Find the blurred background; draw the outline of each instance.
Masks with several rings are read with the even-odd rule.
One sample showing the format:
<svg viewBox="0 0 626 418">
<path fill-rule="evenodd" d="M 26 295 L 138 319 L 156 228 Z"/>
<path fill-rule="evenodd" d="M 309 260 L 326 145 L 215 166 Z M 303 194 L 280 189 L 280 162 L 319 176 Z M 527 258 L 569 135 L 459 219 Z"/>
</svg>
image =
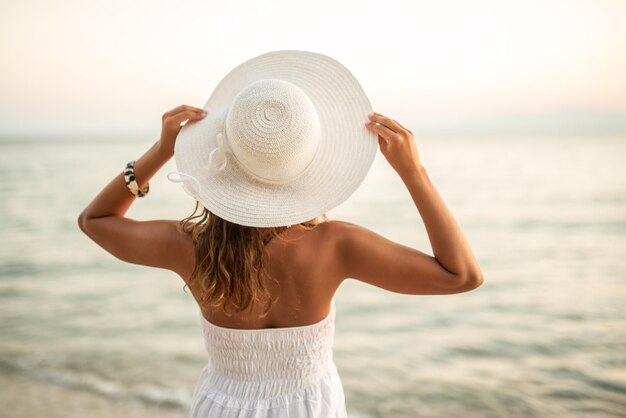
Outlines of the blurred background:
<svg viewBox="0 0 626 418">
<path fill-rule="evenodd" d="M 350 69 L 368 94 L 374 110 L 395 119 L 413 131 L 424 166 L 465 233 L 482 268 L 486 282 L 473 292 L 441 296 L 410 296 L 391 293 L 348 278 L 338 292 L 334 358 L 344 385 L 350 417 L 626 417 L 626 2 L 620 0 L 426 1 L 231 1 L 25 1 L 1 3 L 0 24 L 0 241 L 0 417 L 184 417 L 205 358 L 197 306 L 173 272 L 120 262 L 78 230 L 77 215 L 111 179 L 158 140 L 162 114 L 181 104 L 202 107 L 219 81 L 240 62 L 275 49 L 303 49 L 330 55 Z M 329 217 L 361 224 L 389 238 L 432 254 L 426 230 L 403 184 L 379 152 L 363 185 L 349 200 L 329 213 Z M 176 167 L 171 159 L 151 181 L 150 197 L 136 201 L 126 215 L 135 219 L 181 219 L 192 212 L 195 203 L 164 175 Z"/>
</svg>

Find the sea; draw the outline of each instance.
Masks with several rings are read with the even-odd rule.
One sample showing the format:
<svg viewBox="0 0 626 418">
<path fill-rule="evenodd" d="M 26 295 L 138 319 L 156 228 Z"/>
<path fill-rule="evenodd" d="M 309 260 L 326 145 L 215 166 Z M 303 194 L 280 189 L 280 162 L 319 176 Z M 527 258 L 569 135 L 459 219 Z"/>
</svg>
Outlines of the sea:
<svg viewBox="0 0 626 418">
<path fill-rule="evenodd" d="M 344 386 L 348 412 L 351 417 L 626 417 L 626 136 L 527 135 L 455 136 L 417 136 L 419 156 L 433 183 L 461 227 L 484 274 L 484 285 L 465 293 L 446 295 L 407 295 L 392 293 L 348 277 L 338 291 L 334 359 Z M 77 216 L 110 180 L 121 172 L 127 162 L 141 156 L 155 141 L 142 135 L 59 138 L 42 135 L 34 139 L 4 138 L 0 145 L 0 417 L 186 417 L 195 384 L 207 359 L 203 344 L 197 305 L 175 272 L 132 264 L 116 259 L 79 230 Z M 357 223 L 395 241 L 433 255 L 424 224 L 404 184 L 379 151 L 365 180 L 350 198 L 328 213 L 329 218 Z M 194 202 L 165 175 L 176 168 L 172 159 L 150 181 L 150 194 L 134 202 L 125 215 L 138 220 L 183 218 L 193 212 Z"/>
</svg>

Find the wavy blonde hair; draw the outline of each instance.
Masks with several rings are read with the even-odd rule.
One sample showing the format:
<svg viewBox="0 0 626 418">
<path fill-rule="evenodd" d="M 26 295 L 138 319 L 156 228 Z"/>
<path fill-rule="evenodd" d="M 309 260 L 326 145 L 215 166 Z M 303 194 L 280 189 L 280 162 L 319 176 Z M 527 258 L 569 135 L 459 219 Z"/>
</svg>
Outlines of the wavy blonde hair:
<svg viewBox="0 0 626 418">
<path fill-rule="evenodd" d="M 200 302 L 203 306 L 209 306 L 213 309 L 220 308 L 229 317 L 235 312 L 251 311 L 255 303 L 262 303 L 264 307 L 261 317 L 265 317 L 275 302 L 271 297 L 269 290 L 263 284 L 264 277 L 278 283 L 267 271 L 267 254 L 264 247 L 274 238 L 287 241 L 281 234 L 288 226 L 262 228 L 244 226 L 230 222 L 214 214 L 196 202 L 195 208 L 190 215 L 179 222 L 178 230 L 191 235 L 193 241 L 196 262 L 190 278 L 183 287 L 183 291 L 191 281 L 199 280 L 201 289 Z M 318 225 L 329 220 L 326 213 L 313 219 L 299 224 L 309 231 Z M 267 236 L 262 232 L 267 230 Z M 234 312 L 229 312 L 229 306 Z"/>
</svg>

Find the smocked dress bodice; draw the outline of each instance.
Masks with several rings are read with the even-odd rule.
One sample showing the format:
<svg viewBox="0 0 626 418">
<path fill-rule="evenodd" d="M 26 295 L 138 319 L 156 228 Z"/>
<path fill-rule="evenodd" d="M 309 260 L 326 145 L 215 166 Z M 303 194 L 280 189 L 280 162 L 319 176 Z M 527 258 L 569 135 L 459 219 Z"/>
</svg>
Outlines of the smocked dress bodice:
<svg viewBox="0 0 626 418">
<path fill-rule="evenodd" d="M 238 329 L 219 327 L 206 320 L 200 311 L 200 319 L 208 359 L 193 394 L 189 418 L 226 417 L 347 417 L 343 387 L 333 359 L 333 349 L 336 308 L 333 298 L 329 314 L 322 321 L 306 326 L 258 329 Z"/>
</svg>

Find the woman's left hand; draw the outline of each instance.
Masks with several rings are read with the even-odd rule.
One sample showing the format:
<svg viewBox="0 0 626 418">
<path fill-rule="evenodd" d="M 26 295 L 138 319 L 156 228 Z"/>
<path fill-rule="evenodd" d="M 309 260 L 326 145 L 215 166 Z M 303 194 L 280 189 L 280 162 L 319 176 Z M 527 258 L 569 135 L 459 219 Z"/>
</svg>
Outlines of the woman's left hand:
<svg viewBox="0 0 626 418">
<path fill-rule="evenodd" d="M 161 136 L 159 142 L 159 146 L 162 152 L 167 153 L 167 155 L 173 156 L 175 143 L 178 134 L 181 128 L 181 123 L 186 120 L 189 123 L 199 120 L 205 117 L 208 113 L 203 109 L 186 105 L 181 105 L 165 113 L 162 117 L 162 127 Z"/>
</svg>

